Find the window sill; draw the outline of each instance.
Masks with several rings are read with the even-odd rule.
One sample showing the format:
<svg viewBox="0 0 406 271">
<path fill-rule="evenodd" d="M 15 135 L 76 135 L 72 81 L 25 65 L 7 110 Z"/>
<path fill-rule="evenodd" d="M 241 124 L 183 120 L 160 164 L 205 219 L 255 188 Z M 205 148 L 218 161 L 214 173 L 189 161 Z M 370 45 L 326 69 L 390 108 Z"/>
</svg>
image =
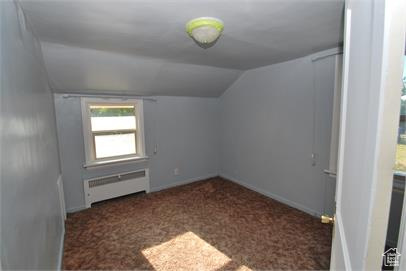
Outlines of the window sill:
<svg viewBox="0 0 406 271">
<path fill-rule="evenodd" d="M 131 157 L 116 159 L 107 160 L 99 161 L 92 162 L 84 164 L 83 167 L 87 169 L 90 168 L 96 167 L 107 166 L 111 165 L 127 163 L 138 162 L 143 162 L 148 160 L 149 158 L 146 156 L 142 156 L 144 157 Z"/>
</svg>

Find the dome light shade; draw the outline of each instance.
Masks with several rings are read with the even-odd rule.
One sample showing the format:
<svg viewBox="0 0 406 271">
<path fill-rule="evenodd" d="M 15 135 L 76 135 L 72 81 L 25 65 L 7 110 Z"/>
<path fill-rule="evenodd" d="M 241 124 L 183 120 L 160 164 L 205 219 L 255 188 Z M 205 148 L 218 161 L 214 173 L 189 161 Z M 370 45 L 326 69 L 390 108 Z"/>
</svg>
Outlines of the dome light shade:
<svg viewBox="0 0 406 271">
<path fill-rule="evenodd" d="M 201 44 L 209 44 L 213 43 L 218 39 L 222 32 L 224 28 L 223 22 L 217 18 L 207 17 L 202 17 L 193 19 L 186 24 L 186 32 L 196 41 Z"/>
</svg>

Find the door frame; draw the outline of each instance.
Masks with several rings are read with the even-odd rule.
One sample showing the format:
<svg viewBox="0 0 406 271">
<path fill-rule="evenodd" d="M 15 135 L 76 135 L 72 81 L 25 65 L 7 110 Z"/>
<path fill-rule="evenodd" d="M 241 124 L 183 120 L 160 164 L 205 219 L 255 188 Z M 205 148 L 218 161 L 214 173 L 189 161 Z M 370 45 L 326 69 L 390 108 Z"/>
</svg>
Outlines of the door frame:
<svg viewBox="0 0 406 271">
<path fill-rule="evenodd" d="M 337 263 L 336 253 L 334 253 L 334 249 L 342 251 L 342 256 L 346 270 L 351 270 L 351 266 L 350 257 L 348 251 L 346 236 L 344 232 L 344 226 L 342 225 L 341 212 L 341 204 L 342 182 L 344 158 L 346 123 L 348 85 L 349 65 L 349 53 L 351 37 L 351 31 L 352 13 L 350 9 L 345 10 L 344 38 L 342 68 L 341 96 L 340 109 L 339 139 L 338 146 L 337 172 L 336 173 L 336 190 L 335 199 L 336 203 L 335 218 L 335 222 L 333 230 L 333 238 L 339 238 L 341 246 L 335 246 L 334 239 L 331 258 L 331 266 L 343 266 Z"/>
<path fill-rule="evenodd" d="M 396 153 L 396 145 L 400 104 L 400 80 L 403 68 L 401 64 L 403 57 L 405 37 L 404 4 L 402 0 L 385 1 L 373 0 L 358 2 L 354 0 L 346 0 L 342 89 L 339 149 L 337 176 L 336 199 L 336 215 L 331 263 L 331 268 L 375 270 L 380 270 L 382 263 L 382 253 L 384 252 L 392 188 L 393 170 Z M 365 164 L 358 170 L 366 170 L 360 175 L 354 174 L 356 167 L 344 168 L 345 162 L 346 140 L 359 137 L 360 134 L 345 133 L 348 124 L 360 118 L 361 114 L 365 114 L 365 118 L 367 131 L 375 133 L 369 137 L 365 137 L 365 149 L 360 149 L 361 155 L 367 161 L 358 161 Z M 346 210 L 340 207 L 346 200 L 346 195 L 343 191 L 343 181 L 347 188 L 353 183 L 345 177 L 348 172 L 350 177 L 359 176 L 363 179 L 357 186 L 361 194 L 368 195 L 363 203 L 366 210 L 350 211 L 347 204 Z M 367 95 L 363 106 L 364 112 L 352 110 L 357 116 L 347 115 L 347 105 L 354 107 L 361 104 L 359 95 L 352 100 L 362 81 L 365 86 Z M 365 64 L 363 77 L 359 79 L 353 74 L 349 74 L 351 69 L 350 63 L 369 58 L 369 63 Z M 357 225 L 357 221 L 348 220 L 348 213 L 343 212 L 348 212 L 361 218 L 362 224 Z M 365 49 L 365 55 L 351 55 L 351 53 L 360 52 L 362 43 L 371 47 Z M 351 39 L 351 30 L 359 35 L 362 29 L 366 36 Z M 353 81 L 350 89 L 349 82 L 350 75 Z M 347 220 L 343 222 L 343 216 L 347 214 Z M 360 71 L 361 63 L 355 71 Z M 357 45 L 354 40 L 363 42 Z M 356 50 L 350 50 L 353 45 Z M 350 196 L 355 198 L 355 192 Z M 349 93 L 349 89 L 356 92 Z M 352 243 L 350 248 L 348 241 Z"/>
<path fill-rule="evenodd" d="M 379 46 L 373 47 L 372 58 L 378 60 L 370 64 L 374 65 L 381 65 L 381 73 L 371 68 L 372 74 L 372 79 L 371 84 L 380 84 L 380 105 L 379 132 L 378 139 L 376 143 L 377 148 L 373 176 L 373 180 L 375 187 L 373 191 L 372 205 L 369 210 L 370 224 L 368 230 L 367 249 L 365 257 L 365 269 L 370 270 L 382 267 L 382 255 L 385 250 L 387 228 L 389 216 L 393 185 L 393 180 L 399 122 L 400 108 L 400 100 L 401 80 L 403 72 L 403 55 L 405 44 L 406 21 L 404 19 L 405 4 L 403 0 L 383 1 L 375 0 L 374 16 L 377 17 L 384 13 L 382 36 L 379 32 L 373 36 L 372 43 L 379 43 L 379 39 L 384 38 L 381 49 Z M 374 20 L 374 29 L 380 29 L 377 25 L 381 23 L 379 20 Z M 380 64 L 378 59 L 381 59 Z"/>
</svg>

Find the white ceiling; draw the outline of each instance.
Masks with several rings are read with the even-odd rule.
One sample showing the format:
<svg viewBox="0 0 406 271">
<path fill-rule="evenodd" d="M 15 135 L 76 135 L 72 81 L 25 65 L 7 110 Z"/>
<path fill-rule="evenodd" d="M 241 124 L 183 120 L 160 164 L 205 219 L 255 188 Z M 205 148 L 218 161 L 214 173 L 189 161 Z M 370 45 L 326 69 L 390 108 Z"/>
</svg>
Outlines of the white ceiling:
<svg viewBox="0 0 406 271">
<path fill-rule="evenodd" d="M 218 96 L 232 84 L 244 70 L 280 62 L 310 54 L 322 50 L 338 46 L 342 42 L 343 0 L 278 0 L 148 0 L 104 1 L 100 0 L 38 1 L 28 0 L 22 2 L 22 6 L 36 33 L 42 42 L 45 61 L 55 91 L 98 92 L 114 92 L 153 95 Z M 217 17 L 224 21 L 225 26 L 224 33 L 212 48 L 204 49 L 197 46 L 185 33 L 185 22 L 198 16 L 208 16 Z"/>
</svg>

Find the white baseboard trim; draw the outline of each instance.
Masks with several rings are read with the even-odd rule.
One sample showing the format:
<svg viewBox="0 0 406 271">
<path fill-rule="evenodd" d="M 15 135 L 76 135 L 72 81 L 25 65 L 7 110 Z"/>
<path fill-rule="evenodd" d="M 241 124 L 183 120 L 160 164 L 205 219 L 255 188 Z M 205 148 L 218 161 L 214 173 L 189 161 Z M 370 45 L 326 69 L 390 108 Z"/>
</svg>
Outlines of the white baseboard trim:
<svg viewBox="0 0 406 271">
<path fill-rule="evenodd" d="M 229 180 L 247 188 L 254 191 L 280 202 L 294 208 L 309 214 L 315 217 L 320 217 L 321 213 L 317 211 L 307 207 L 303 205 L 293 201 L 277 195 L 263 189 L 260 189 L 247 183 L 230 176 L 226 174 L 222 173 L 218 175 L 225 179 Z"/>
<path fill-rule="evenodd" d="M 63 257 L 64 249 L 64 240 L 65 232 L 65 228 L 63 225 L 60 241 L 60 245 L 58 259 L 57 266 L 57 270 L 62 270 Z"/>
<path fill-rule="evenodd" d="M 217 174 L 209 174 L 209 175 L 193 178 L 188 179 L 186 180 L 173 183 L 166 185 L 155 187 L 151 188 L 151 192 L 155 192 L 171 188 L 183 185 L 188 184 L 199 181 L 215 177 L 220 176 Z"/>
</svg>

